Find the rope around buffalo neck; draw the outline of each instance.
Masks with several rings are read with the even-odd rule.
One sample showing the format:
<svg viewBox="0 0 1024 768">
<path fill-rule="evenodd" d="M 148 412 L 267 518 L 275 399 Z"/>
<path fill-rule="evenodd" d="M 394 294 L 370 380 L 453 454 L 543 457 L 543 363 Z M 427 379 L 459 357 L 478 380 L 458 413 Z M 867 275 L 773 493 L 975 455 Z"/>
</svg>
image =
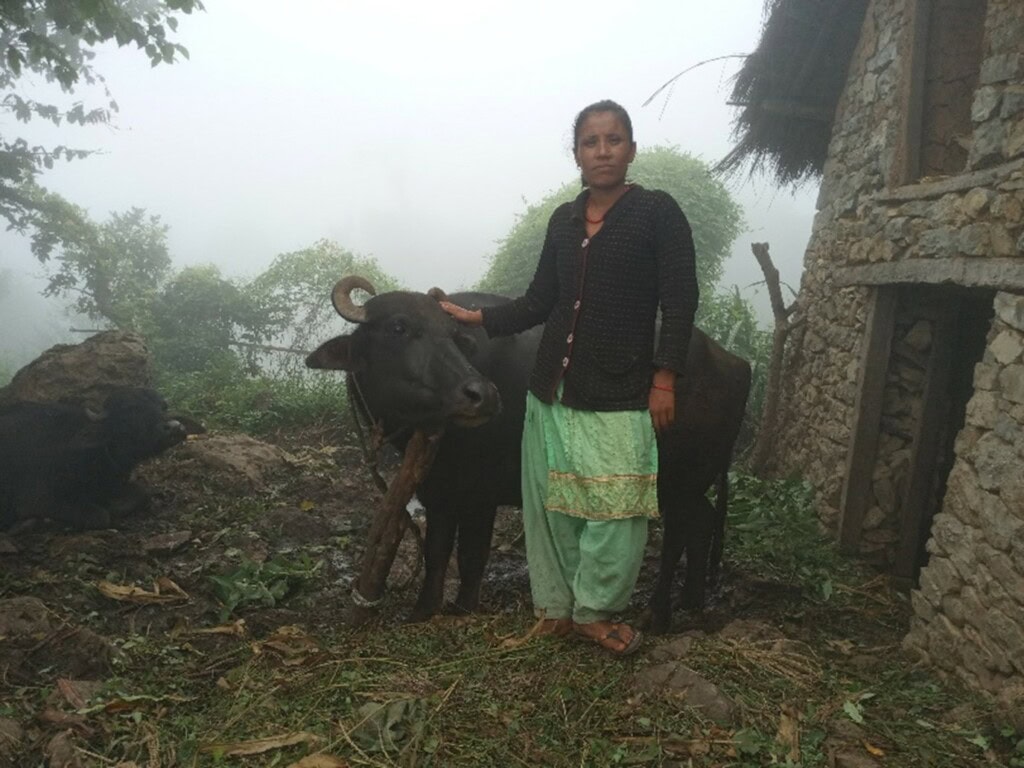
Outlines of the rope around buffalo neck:
<svg viewBox="0 0 1024 768">
<path fill-rule="evenodd" d="M 379 606 L 384 601 L 384 595 L 374 600 L 370 600 L 366 598 L 358 591 L 358 588 L 354 583 L 350 594 L 355 605 L 361 608 L 368 609 L 373 609 Z"/>
<path fill-rule="evenodd" d="M 355 375 L 350 373 L 346 377 L 346 383 L 348 392 L 350 408 L 358 437 L 364 454 L 364 462 L 379 490 L 383 493 L 387 492 L 387 484 L 377 469 L 377 461 L 374 453 L 367 442 L 360 416 L 361 414 L 371 426 L 375 424 Z"/>
</svg>

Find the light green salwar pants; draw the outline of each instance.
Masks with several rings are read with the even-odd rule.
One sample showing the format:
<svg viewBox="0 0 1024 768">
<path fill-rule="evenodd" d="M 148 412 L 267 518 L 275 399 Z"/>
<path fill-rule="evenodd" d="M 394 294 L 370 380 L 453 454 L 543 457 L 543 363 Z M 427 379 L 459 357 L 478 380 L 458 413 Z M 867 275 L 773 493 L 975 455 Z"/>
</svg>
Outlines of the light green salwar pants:
<svg viewBox="0 0 1024 768">
<path fill-rule="evenodd" d="M 523 520 L 529 574 L 535 613 L 551 619 L 570 618 L 581 624 L 606 620 L 625 609 L 635 587 L 645 549 L 649 517 L 657 515 L 656 477 L 657 449 L 649 415 L 644 411 L 604 413 L 572 411 L 559 403 L 548 406 L 529 393 L 522 445 Z M 608 444 L 617 442 L 617 449 L 609 450 Z"/>
</svg>

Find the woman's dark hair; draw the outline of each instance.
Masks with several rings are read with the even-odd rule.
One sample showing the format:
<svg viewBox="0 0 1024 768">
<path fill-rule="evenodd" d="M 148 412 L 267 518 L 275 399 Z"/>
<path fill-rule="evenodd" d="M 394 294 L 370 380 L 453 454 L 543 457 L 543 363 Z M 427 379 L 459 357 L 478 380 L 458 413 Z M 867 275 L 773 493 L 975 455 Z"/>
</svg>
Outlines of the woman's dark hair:
<svg viewBox="0 0 1024 768">
<path fill-rule="evenodd" d="M 573 130 L 573 151 L 575 152 L 578 147 L 582 125 L 588 116 L 594 113 L 611 112 L 617 116 L 627 132 L 629 141 L 633 143 L 633 131 L 630 116 L 623 106 L 611 100 L 602 100 L 586 106 L 580 111 L 575 120 Z"/>
</svg>

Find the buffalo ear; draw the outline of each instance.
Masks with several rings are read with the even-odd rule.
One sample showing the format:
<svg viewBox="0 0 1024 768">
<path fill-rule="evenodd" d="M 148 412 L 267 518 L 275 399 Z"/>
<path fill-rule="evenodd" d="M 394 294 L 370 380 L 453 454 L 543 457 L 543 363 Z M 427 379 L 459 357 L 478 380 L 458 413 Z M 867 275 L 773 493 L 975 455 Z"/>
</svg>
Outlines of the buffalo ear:
<svg viewBox="0 0 1024 768">
<path fill-rule="evenodd" d="M 330 339 L 322 344 L 306 357 L 305 363 L 308 368 L 353 371 L 360 367 L 357 363 L 352 351 L 352 338 L 348 334 Z"/>
<path fill-rule="evenodd" d="M 438 287 L 433 287 L 427 291 L 427 295 L 439 302 L 446 301 L 448 300 L 446 293 L 442 289 Z"/>
</svg>

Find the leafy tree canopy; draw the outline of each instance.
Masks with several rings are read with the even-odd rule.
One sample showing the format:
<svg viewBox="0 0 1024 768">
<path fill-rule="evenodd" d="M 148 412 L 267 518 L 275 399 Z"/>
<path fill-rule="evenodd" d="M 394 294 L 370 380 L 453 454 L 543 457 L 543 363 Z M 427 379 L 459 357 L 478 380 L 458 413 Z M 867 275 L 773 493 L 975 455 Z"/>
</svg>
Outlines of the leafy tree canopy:
<svg viewBox="0 0 1024 768">
<path fill-rule="evenodd" d="M 97 46 L 112 40 L 120 46 L 136 45 L 154 65 L 174 62 L 178 56 L 188 56 L 186 49 L 170 39 L 177 27 L 177 15 L 204 8 L 199 0 L 0 0 L 0 105 L 22 123 L 39 117 L 56 125 L 67 123 L 82 125 L 108 122 L 118 106 L 106 91 L 106 103 L 98 106 L 75 102 L 69 107 L 37 101 L 22 90 L 24 76 L 32 73 L 60 87 L 66 94 L 73 94 L 79 85 L 102 83 L 104 78 L 91 65 Z M 35 184 L 38 174 L 57 160 L 85 157 L 90 151 L 63 146 L 47 147 L 30 145 L 24 138 L 13 136 L 6 129 L 0 132 L 0 214 L 15 229 L 24 233 L 34 227 L 39 210 L 53 199 L 40 194 Z M 52 243 L 44 239 L 33 245 L 37 255 L 44 260 Z"/>
<path fill-rule="evenodd" d="M 278 340 L 299 348 L 311 348 L 324 340 L 342 323 L 331 303 L 331 289 L 341 277 L 356 273 L 368 279 L 379 293 L 400 288 L 395 278 L 383 271 L 374 258 L 356 256 L 331 240 L 320 240 L 308 248 L 279 255 L 266 270 L 251 281 L 245 289 L 250 302 L 280 334 Z"/>
<path fill-rule="evenodd" d="M 398 288 L 396 280 L 381 269 L 373 259 L 356 256 L 332 241 L 322 240 L 307 249 L 279 255 L 265 271 L 248 282 L 227 280 L 212 264 L 173 270 L 167 244 L 168 227 L 139 207 L 111 215 L 105 223 L 93 222 L 84 210 L 55 195 L 46 194 L 47 202 L 39 217 L 39 238 L 48 242 L 53 255 L 44 263 L 49 275 L 44 295 L 70 298 L 73 310 L 118 328 L 142 332 L 151 343 L 159 365 L 184 373 L 240 361 L 233 348 L 242 350 L 251 370 L 270 364 L 273 368 L 281 358 L 262 357 L 257 348 L 268 342 L 299 348 L 312 348 L 343 326 L 330 301 L 332 285 L 345 274 L 359 274 L 369 279 L 381 292 Z M 298 357 L 282 366 L 291 370 Z M 6 281 L 0 272 L 0 292 Z"/>
<path fill-rule="evenodd" d="M 697 256 L 698 278 L 702 291 L 708 292 L 720 277 L 723 263 L 733 242 L 743 229 L 741 209 L 733 200 L 722 183 L 711 175 L 706 164 L 674 147 L 655 147 L 638 153 L 631 167 L 630 180 L 650 189 L 660 189 L 669 193 L 685 212 L 693 230 Z M 543 243 L 548 220 L 558 206 L 575 198 L 580 190 L 578 181 L 568 183 L 539 202 L 528 206 L 492 257 L 489 269 L 478 285 L 478 289 L 513 296 L 522 294 L 532 278 Z"/>
<path fill-rule="evenodd" d="M 47 195 L 48 204 L 39 220 L 39 237 L 59 247 L 57 255 L 48 262 L 48 283 L 43 292 L 46 296 L 74 296 L 73 309 L 95 320 L 106 320 L 117 328 L 143 330 L 146 326 L 152 300 L 171 271 L 171 260 L 166 243 L 167 229 L 157 216 L 149 216 L 144 209 L 133 208 L 124 213 L 113 213 L 105 223 L 97 224 L 90 220 L 85 211 L 55 195 Z"/>
<path fill-rule="evenodd" d="M 218 268 L 211 264 L 183 268 L 168 281 L 150 303 L 150 328 L 147 335 L 157 363 L 161 368 L 181 372 L 200 371 L 239 362 L 232 346 L 239 338 L 258 339 L 267 331 L 265 320 L 236 284 L 224 278 Z"/>
</svg>

